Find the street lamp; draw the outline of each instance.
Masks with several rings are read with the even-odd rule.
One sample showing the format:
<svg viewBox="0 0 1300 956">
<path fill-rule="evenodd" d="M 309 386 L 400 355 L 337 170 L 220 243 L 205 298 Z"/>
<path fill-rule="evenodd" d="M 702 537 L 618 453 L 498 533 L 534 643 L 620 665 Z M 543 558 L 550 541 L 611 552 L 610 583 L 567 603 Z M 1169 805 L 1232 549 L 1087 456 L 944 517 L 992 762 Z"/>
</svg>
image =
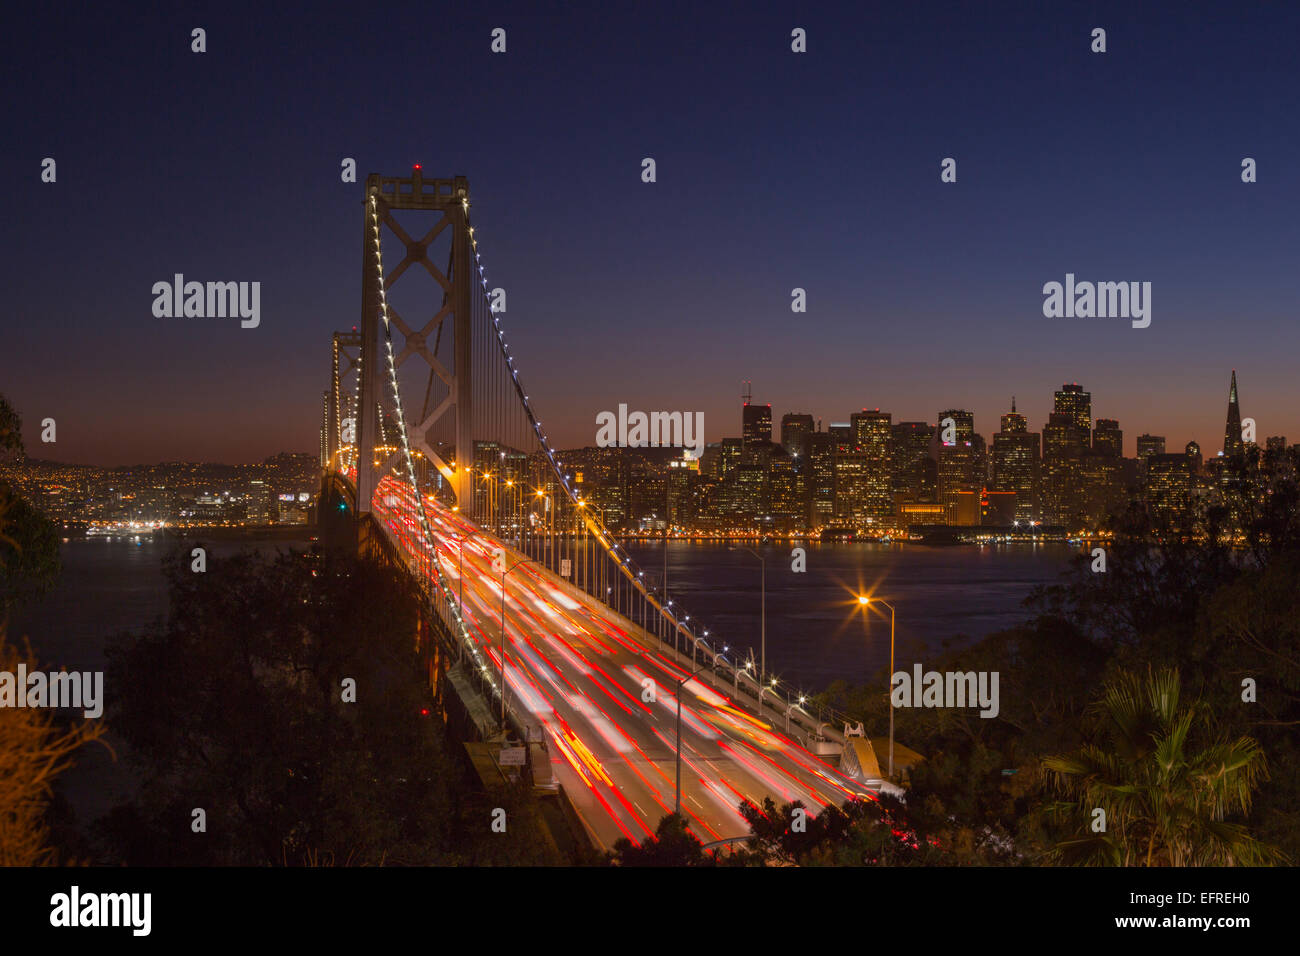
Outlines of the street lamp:
<svg viewBox="0 0 1300 956">
<path fill-rule="evenodd" d="M 760 681 L 758 687 L 758 698 L 756 714 L 760 717 L 763 715 L 761 710 L 763 694 L 768 688 L 775 690 L 778 681 L 775 677 L 771 679 L 770 684 L 766 685 Z"/>
<path fill-rule="evenodd" d="M 504 496 L 506 500 L 504 503 L 506 510 L 511 507 L 509 499 L 510 497 L 508 494 Z M 513 479 L 506 481 L 506 485 L 508 489 L 513 489 L 514 484 Z M 511 519 L 515 524 L 515 525 L 517 531 L 518 523 L 516 518 L 512 516 Z M 520 545 L 517 533 L 516 532 L 516 546 Z"/>
<path fill-rule="evenodd" d="M 740 545 L 739 550 L 746 551 L 760 560 L 761 568 L 761 651 L 759 679 L 758 680 L 760 688 L 759 694 L 758 715 L 761 716 L 762 682 L 766 671 L 765 664 L 765 558 L 752 549 Z"/>
<path fill-rule="evenodd" d="M 664 556 L 663 577 L 664 597 L 667 601 L 668 593 L 668 556 L 669 534 L 669 515 L 666 511 L 665 519 L 664 538 Z"/>
<path fill-rule="evenodd" d="M 681 799 L 681 694 L 684 683 L 690 680 L 703 670 L 705 665 L 702 664 L 696 671 L 686 677 L 678 679 L 676 683 L 676 764 L 675 813 L 680 817 L 681 809 L 680 805 Z"/>
<path fill-rule="evenodd" d="M 463 583 L 463 555 L 464 545 L 468 536 L 463 533 L 445 531 L 441 533 L 458 541 L 458 610 L 462 626 L 464 626 Z M 460 651 L 463 655 L 463 646 Z"/>
<path fill-rule="evenodd" d="M 747 674 L 751 666 L 751 662 L 746 662 L 743 667 L 737 668 L 733 666 L 734 686 L 734 696 L 738 696 L 739 677 L 742 672 Z"/>
<path fill-rule="evenodd" d="M 890 637 L 890 646 L 889 687 L 892 688 L 892 678 L 895 664 L 894 660 L 895 610 L 891 604 L 879 598 L 873 599 L 865 594 L 858 597 L 859 605 L 864 608 L 864 631 L 866 621 L 865 610 L 872 602 L 880 604 L 889 609 L 891 622 Z M 892 782 L 894 771 L 894 707 L 892 701 L 892 694 L 889 694 L 889 744 L 888 775 Z"/>
<path fill-rule="evenodd" d="M 535 495 L 539 502 L 541 502 L 543 507 L 543 517 L 542 521 L 543 533 L 545 535 L 546 522 L 550 512 L 549 500 L 542 489 L 535 489 Z M 541 557 L 544 563 L 546 559 L 547 545 L 546 537 L 543 536 L 539 549 L 537 539 L 538 535 L 535 532 L 532 537 L 532 550 L 536 553 L 540 552 Z"/>
<path fill-rule="evenodd" d="M 585 510 L 587 506 L 587 501 L 584 499 L 577 501 L 577 507 L 582 510 L 580 519 L 582 527 L 582 550 L 581 557 L 583 580 L 582 587 L 584 591 L 588 591 L 588 572 L 590 560 L 588 550 L 589 544 L 587 520 L 585 516 Z M 576 528 L 575 530 L 575 549 L 577 546 Z M 574 581 L 577 582 L 576 568 Z"/>
<path fill-rule="evenodd" d="M 506 738 L 506 628 L 506 581 L 507 575 L 520 566 L 529 563 L 539 563 L 532 559 L 524 558 L 502 572 L 501 628 L 501 648 L 502 664 L 501 687 L 501 732 L 503 744 Z"/>
<path fill-rule="evenodd" d="M 796 701 L 792 704 L 790 699 L 790 695 L 787 689 L 786 729 L 786 733 L 790 734 L 790 723 L 793 710 L 797 707 L 807 715 L 807 711 L 803 708 L 807 696 L 800 694 Z"/>
</svg>

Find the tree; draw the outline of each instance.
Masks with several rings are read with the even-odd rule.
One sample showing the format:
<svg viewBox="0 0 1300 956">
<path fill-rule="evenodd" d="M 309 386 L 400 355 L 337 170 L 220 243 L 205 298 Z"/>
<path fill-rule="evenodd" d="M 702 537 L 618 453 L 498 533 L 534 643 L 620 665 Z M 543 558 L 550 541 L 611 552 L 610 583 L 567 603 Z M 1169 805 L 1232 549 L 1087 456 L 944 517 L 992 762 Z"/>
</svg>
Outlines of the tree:
<svg viewBox="0 0 1300 956">
<path fill-rule="evenodd" d="M 23 446 L 21 435 L 21 419 L 17 412 L 0 393 L 0 452 L 23 452 Z"/>
<path fill-rule="evenodd" d="M 48 865 L 59 862 L 57 853 L 49 841 L 48 811 L 54 779 L 72 764 L 72 756 L 83 744 L 103 737 L 104 724 L 87 719 L 65 728 L 51 709 L 35 707 L 2 707 L 0 711 L 0 867 Z M 21 662 L 34 671 L 38 665 L 29 645 L 19 648 L 7 642 L 4 624 L 0 622 L 0 670 L 13 674 Z"/>
<path fill-rule="evenodd" d="M 71 765 L 73 753 L 85 743 L 102 737 L 104 725 L 88 719 L 66 728 L 49 708 L 1 707 L 0 712 L 0 866 L 30 866 L 57 863 L 57 853 L 49 844 L 48 812 L 54 779 Z M 7 642 L 8 613 L 19 598 L 30 597 L 49 586 L 58 571 L 57 546 L 50 523 L 15 493 L 7 483 L 0 481 L 0 671 L 15 675 L 21 663 L 31 672 L 40 667 L 27 641 L 21 649 Z M 19 416 L 0 395 L 0 452 L 22 452 Z"/>
<path fill-rule="evenodd" d="M 57 579 L 60 569 L 57 532 L 53 522 L 19 495 L 6 481 L 0 480 L 0 624 L 6 623 L 15 604 L 39 597 L 48 591 Z M 23 454 L 20 417 L 4 397 L 0 394 L 0 455 L 8 453 Z"/>
<path fill-rule="evenodd" d="M 1210 711 L 1198 700 L 1184 701 L 1178 670 L 1166 669 L 1141 675 L 1123 671 L 1106 684 L 1104 694 L 1092 709 L 1093 739 L 1073 754 L 1046 757 L 1042 764 L 1050 782 L 1068 801 L 1050 804 L 1045 811 L 1058 817 L 1073 813 L 1090 828 L 1097 809 L 1105 812 L 1105 830 L 1058 842 L 1049 856 L 1053 861 L 1072 865 L 1177 866 L 1202 865 L 1258 865 L 1279 862 L 1282 855 L 1254 838 L 1243 825 L 1226 821 L 1228 816 L 1248 813 L 1253 793 L 1267 776 L 1266 757 L 1255 740 L 1244 736 L 1230 739 L 1216 731 Z"/>
<path fill-rule="evenodd" d="M 1208 601 L 1196 647 L 1215 665 L 1208 670 L 1206 693 L 1231 704 L 1220 709 L 1225 729 L 1256 738 L 1269 756 L 1270 781 L 1253 803 L 1250 824 L 1260 837 L 1295 858 L 1300 857 L 1300 736 L 1295 732 L 1300 725 L 1300 588 L 1300 554 L 1279 556 L 1216 591 Z M 1253 690 L 1247 701 L 1246 686 Z"/>
<path fill-rule="evenodd" d="M 976 861 L 972 846 L 958 846 L 960 840 L 945 820 L 942 830 L 931 832 L 925 813 L 884 792 L 876 797 L 849 799 L 841 806 L 828 805 L 813 815 L 798 800 L 778 807 L 769 796 L 761 806 L 746 801 L 738 809 L 750 825 L 751 835 L 744 849 L 736 853 L 732 863 L 749 866 L 777 866 L 950 865 Z"/>
<path fill-rule="evenodd" d="M 795 801 L 778 807 L 770 797 L 766 797 L 761 806 L 746 800 L 739 805 L 739 811 L 749 825 L 751 836 L 746 845 L 746 854 L 740 857 L 746 864 L 767 865 L 798 865 L 825 851 L 832 842 L 843 841 L 851 825 L 862 819 L 864 807 L 855 802 L 846 803 L 844 811 L 833 805 L 825 807 L 818 813 L 810 812 L 801 801 Z"/>
<path fill-rule="evenodd" d="M 113 721 L 139 763 L 143 778 L 137 803 L 120 808 L 101 825 L 110 857 L 132 864 L 304 865 L 330 861 L 360 865 L 441 865 L 480 861 L 557 862 L 540 842 L 520 795 L 506 795 L 510 826 L 507 836 L 492 833 L 489 809 L 477 805 L 461 764 L 447 750 L 444 724 L 431 710 L 426 672 L 413 649 L 419 606 L 413 582 L 399 571 L 350 556 L 327 555 L 317 560 L 293 552 L 269 558 L 247 553 L 228 558 L 209 557 L 205 574 L 191 572 L 188 545 L 178 550 L 168 569 L 172 606 L 167 621 L 109 643 L 109 682 L 121 690 Z M 203 809 L 207 832 L 194 833 L 194 809 Z M 355 699 L 344 691 L 344 681 L 355 681 Z"/>
<path fill-rule="evenodd" d="M 649 836 L 639 845 L 626 838 L 617 840 L 608 856 L 608 861 L 617 866 L 644 867 L 712 866 L 716 864 L 713 855 L 703 850 L 701 843 L 687 827 L 683 818 L 678 813 L 669 813 L 661 819 L 653 836 Z"/>
<path fill-rule="evenodd" d="M 58 532 L 53 522 L 24 499 L 13 493 L 4 482 L 0 482 L 0 620 L 6 620 L 17 605 L 34 601 L 47 593 L 57 581 L 61 568 L 58 546 Z"/>
</svg>

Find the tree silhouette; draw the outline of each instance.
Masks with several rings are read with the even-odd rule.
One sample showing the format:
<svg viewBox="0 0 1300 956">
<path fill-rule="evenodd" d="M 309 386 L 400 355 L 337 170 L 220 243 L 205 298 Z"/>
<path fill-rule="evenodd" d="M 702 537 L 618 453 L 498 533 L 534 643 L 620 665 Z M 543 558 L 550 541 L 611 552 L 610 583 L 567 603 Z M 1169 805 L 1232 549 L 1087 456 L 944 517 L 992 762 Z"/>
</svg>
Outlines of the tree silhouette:
<svg viewBox="0 0 1300 956">
<path fill-rule="evenodd" d="M 616 841 L 609 855 L 609 861 L 617 866 L 642 867 L 711 866 L 716 864 L 713 855 L 703 850 L 701 842 L 690 832 L 681 816 L 671 812 L 661 819 L 653 836 L 649 836 L 639 845 L 626 838 Z"/>
<path fill-rule="evenodd" d="M 1070 801 L 1048 805 L 1050 815 L 1081 814 L 1091 824 L 1096 809 L 1105 811 L 1105 830 L 1058 842 L 1050 855 L 1054 861 L 1067 864 L 1140 866 L 1257 865 L 1280 862 L 1280 854 L 1251 836 L 1244 826 L 1226 820 L 1228 816 L 1249 812 L 1253 793 L 1267 776 L 1265 756 L 1256 741 L 1246 736 L 1230 739 L 1215 730 L 1212 716 L 1201 701 L 1183 699 L 1178 670 L 1166 669 L 1141 675 L 1124 671 L 1107 683 L 1104 694 L 1091 711 L 1096 727 L 1091 741 L 1072 754 L 1046 757 L 1042 764 L 1053 786 Z"/>
<path fill-rule="evenodd" d="M 447 744 L 444 725 L 430 709 L 427 675 L 413 649 L 418 602 L 412 581 L 401 572 L 349 556 L 289 553 L 270 558 L 250 554 L 208 559 L 206 573 L 191 572 L 188 546 L 178 549 L 168 569 L 172 607 L 167 621 L 109 643 L 109 682 L 121 690 L 113 724 L 130 745 L 143 777 L 137 802 L 117 808 L 101 825 L 108 857 L 139 865 L 305 865 L 327 861 L 357 865 L 427 865 L 560 862 L 538 835 L 526 793 L 495 794 L 487 807 Z M 504 836 L 490 831 L 492 806 L 506 808 L 510 827 Z M 209 826 L 204 834 L 192 831 L 192 809 L 204 808 Z M 342 680 L 355 680 L 355 702 L 343 701 Z"/>
<path fill-rule="evenodd" d="M 98 721 L 85 720 L 66 727 L 49 708 L 0 707 L 0 866 L 29 866 L 57 863 L 57 852 L 49 844 L 48 812 L 53 780 L 71 765 L 73 753 L 85 743 L 103 737 L 104 725 Z M 15 674 L 21 663 L 31 672 L 40 667 L 27 641 L 21 649 L 7 641 L 9 611 L 19 600 L 35 596 L 51 585 L 58 572 L 57 545 L 50 522 L 17 495 L 7 483 L 0 480 L 0 671 Z M 8 402 L 0 395 L 0 452 L 23 452 L 19 417 Z M 25 694 L 26 687 L 15 687 L 16 693 Z"/>
</svg>

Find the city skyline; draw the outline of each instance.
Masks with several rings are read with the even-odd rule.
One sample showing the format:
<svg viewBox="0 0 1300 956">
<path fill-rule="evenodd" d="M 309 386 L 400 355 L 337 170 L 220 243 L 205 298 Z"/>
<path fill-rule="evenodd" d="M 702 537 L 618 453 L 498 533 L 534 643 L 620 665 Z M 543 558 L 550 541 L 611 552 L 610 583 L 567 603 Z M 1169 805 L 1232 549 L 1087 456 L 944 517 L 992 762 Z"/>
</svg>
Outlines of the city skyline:
<svg viewBox="0 0 1300 956">
<path fill-rule="evenodd" d="M 688 447 L 652 426 L 648 443 L 620 423 L 618 440 L 559 450 L 563 471 L 577 498 L 590 500 L 622 531 L 653 530 L 664 519 L 684 531 L 788 533 L 858 531 L 915 534 L 927 525 L 1036 529 L 1040 526 L 1102 529 L 1131 494 L 1163 515 L 1179 515 L 1218 480 L 1219 468 L 1194 440 L 1181 447 L 1163 435 L 1134 435 L 1135 457 L 1125 458 L 1122 421 L 1093 415 L 1092 394 L 1080 383 L 1064 383 L 1053 395 L 1053 411 L 1038 432 L 1014 399 L 989 440 L 970 411 L 956 408 L 938 411 L 935 422 L 894 420 L 890 411 L 865 409 L 828 423 L 805 412 L 788 412 L 775 419 L 771 405 L 752 401 L 751 382 L 745 381 L 739 434 Z M 244 523 L 309 520 L 316 464 L 327 465 L 324 445 L 319 453 L 283 453 L 254 464 L 177 463 L 107 467 L 34 459 L 1 467 L 60 520 L 113 525 L 122 521 Z M 525 454 L 500 443 L 477 443 L 473 472 L 526 489 L 534 486 L 529 469 L 542 464 L 542 453 Z M 1249 415 L 1242 419 L 1235 368 L 1230 375 L 1224 435 L 1226 455 L 1240 457 L 1249 448 L 1285 453 L 1287 436 L 1254 435 Z M 503 487 L 499 495 L 483 485 L 475 494 L 476 507 L 509 499 L 523 517 L 523 498 Z M 287 465 L 297 478 L 271 477 Z M 534 490 L 541 498 L 552 484 L 545 479 Z"/>
<path fill-rule="evenodd" d="M 29 458 L 63 464 L 116 468 L 171 463 L 249 464 L 263 461 L 277 454 L 309 453 L 274 449 L 254 458 L 235 460 L 208 458 L 162 457 L 151 459 L 101 461 L 79 461 L 53 453 L 57 446 L 40 442 L 40 424 L 24 416 L 24 430 Z M 1094 425 L 1099 420 L 1118 420 L 1123 436 L 1122 457 L 1138 457 L 1137 438 L 1143 435 L 1157 435 L 1165 439 L 1167 448 L 1181 447 L 1192 441 L 1200 447 L 1204 459 L 1214 458 L 1223 449 L 1216 447 L 1214 438 L 1188 437 L 1186 441 L 1159 426 L 1139 430 L 1128 423 L 1134 419 L 1120 413 L 1097 414 L 1094 400 L 1092 419 Z M 828 416 L 805 408 L 781 408 L 780 403 L 755 400 L 752 404 L 769 406 L 773 409 L 772 428 L 778 434 L 781 416 L 787 414 L 808 414 L 826 430 L 833 424 L 847 424 L 854 413 L 874 410 L 891 414 L 894 422 L 924 422 L 933 426 L 937 416 L 905 416 L 884 405 L 842 409 Z M 1019 391 L 1008 395 L 1006 407 L 997 412 L 985 414 L 957 401 L 945 407 L 972 411 L 976 433 L 991 436 L 998 430 L 981 422 L 998 421 L 1013 409 L 1026 419 L 1030 433 L 1048 422 L 1050 410 L 1038 418 L 1026 410 L 1026 403 Z M 709 418 L 705 418 L 705 443 L 713 445 L 728 437 L 740 437 L 743 427 L 733 405 L 732 424 L 719 428 L 710 426 Z M 556 440 L 557 447 L 569 449 L 595 447 L 598 430 L 594 416 L 589 436 L 574 435 L 575 441 Z M 1288 431 L 1271 429 L 1247 412 L 1243 417 L 1256 419 L 1256 432 L 1260 440 L 1276 435 L 1287 437 Z M 1224 403 L 1237 394 L 1236 367 L 1229 370 L 1231 382 L 1219 402 L 1220 414 Z M 1222 425 L 1203 423 L 1197 426 L 1197 434 L 1221 435 Z M 1078 379 L 1061 385 L 1082 385 L 1093 397 L 1097 393 Z M 738 392 L 738 403 L 743 407 L 743 393 Z M 753 384 L 747 381 L 738 383 L 743 386 Z M 52 453 L 42 454 L 41 449 L 48 449 Z M 556 428 L 558 436 L 567 433 Z"/>
</svg>

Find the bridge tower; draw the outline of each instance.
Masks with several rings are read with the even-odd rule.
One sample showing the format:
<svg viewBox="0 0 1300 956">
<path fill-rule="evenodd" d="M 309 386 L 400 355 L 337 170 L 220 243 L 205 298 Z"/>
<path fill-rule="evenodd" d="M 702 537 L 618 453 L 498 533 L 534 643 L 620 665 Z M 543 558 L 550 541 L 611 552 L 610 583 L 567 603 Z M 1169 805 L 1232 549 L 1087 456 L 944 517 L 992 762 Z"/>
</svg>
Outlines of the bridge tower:
<svg viewBox="0 0 1300 956">
<path fill-rule="evenodd" d="M 402 333 L 402 343 L 393 338 L 393 369 L 413 360 L 429 371 L 429 396 L 439 381 L 437 406 L 409 411 L 408 441 L 448 482 L 462 506 L 472 493 L 469 469 L 473 456 L 471 425 L 473 410 L 471 303 L 473 251 L 468 225 L 469 193 L 467 178 L 425 179 L 417 165 L 408 179 L 368 175 L 363 202 L 363 258 L 360 407 L 357 424 L 357 514 L 369 513 L 377 484 L 399 460 L 400 452 L 386 452 L 378 468 L 374 466 L 377 449 L 384 446 L 382 410 L 392 399 L 380 301 L 380 282 L 386 298 L 389 324 Z M 396 311 L 388 294 L 412 265 L 424 267 L 442 293 L 431 318 L 418 329 Z M 371 203 L 373 197 L 382 232 L 386 228 L 404 248 L 404 257 L 394 265 L 392 253 L 383 265 L 388 274 L 380 276 L 381 249 L 376 245 Z M 425 214 L 414 218 L 432 224 L 420 240 L 412 238 L 392 214 L 405 209 Z M 431 428 L 453 415 L 449 434 L 454 444 L 455 461 L 449 461 L 446 443 L 436 447 L 428 441 Z M 429 258 L 429 245 L 450 229 L 450 247 L 445 272 Z M 435 354 L 446 330 L 451 333 L 452 361 L 450 369 Z"/>
<path fill-rule="evenodd" d="M 361 337 L 355 326 L 351 332 L 334 332 L 332 339 L 331 387 L 324 397 L 322 467 L 327 471 L 339 464 L 333 459 L 340 451 L 355 443 L 356 387 L 348 387 L 347 379 L 350 374 L 359 370 L 360 362 L 359 350 Z"/>
</svg>

